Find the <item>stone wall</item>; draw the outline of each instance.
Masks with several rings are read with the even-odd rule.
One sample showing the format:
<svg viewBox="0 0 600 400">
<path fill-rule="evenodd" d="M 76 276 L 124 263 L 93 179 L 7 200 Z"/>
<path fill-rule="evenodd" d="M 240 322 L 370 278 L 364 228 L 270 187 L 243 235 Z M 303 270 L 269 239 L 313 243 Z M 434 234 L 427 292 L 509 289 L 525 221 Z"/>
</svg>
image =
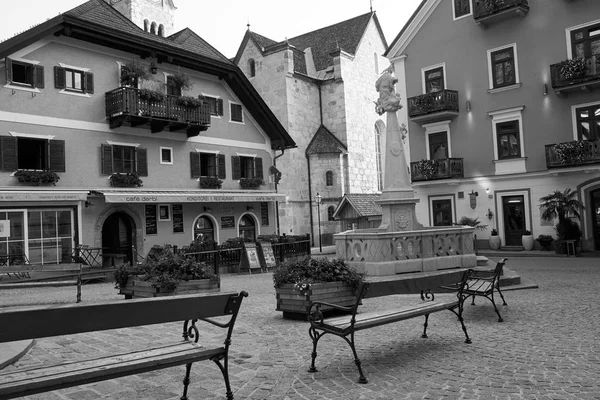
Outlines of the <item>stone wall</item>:
<svg viewBox="0 0 600 400">
<path fill-rule="evenodd" d="M 150 24 L 154 21 L 158 27 L 162 23 L 164 27 L 164 36 L 166 37 L 174 33 L 174 23 L 175 17 L 174 15 L 175 9 L 171 8 L 169 1 L 164 1 L 160 3 L 155 3 L 144 0 L 124 0 L 113 5 L 114 8 L 124 15 L 142 29 L 144 28 L 144 20 L 147 19 Z M 111 3 L 107 0 L 109 4 Z"/>
</svg>

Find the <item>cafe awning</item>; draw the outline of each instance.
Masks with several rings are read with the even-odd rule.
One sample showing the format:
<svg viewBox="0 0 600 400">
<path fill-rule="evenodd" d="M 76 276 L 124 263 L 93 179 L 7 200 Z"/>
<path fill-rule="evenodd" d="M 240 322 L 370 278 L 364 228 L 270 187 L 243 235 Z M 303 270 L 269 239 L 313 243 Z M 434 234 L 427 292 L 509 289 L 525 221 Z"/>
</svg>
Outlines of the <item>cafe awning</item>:
<svg viewBox="0 0 600 400">
<path fill-rule="evenodd" d="M 125 190 L 109 189 L 93 190 L 91 194 L 99 194 L 103 195 L 107 203 L 181 203 L 236 202 L 260 202 L 283 201 L 287 200 L 285 194 L 271 192 L 249 191 L 179 190 L 137 190 L 131 189 Z"/>
<path fill-rule="evenodd" d="M 0 202 L 29 201 L 86 201 L 89 191 L 87 190 L 36 190 L 28 187 L 26 190 L 0 190 Z"/>
</svg>

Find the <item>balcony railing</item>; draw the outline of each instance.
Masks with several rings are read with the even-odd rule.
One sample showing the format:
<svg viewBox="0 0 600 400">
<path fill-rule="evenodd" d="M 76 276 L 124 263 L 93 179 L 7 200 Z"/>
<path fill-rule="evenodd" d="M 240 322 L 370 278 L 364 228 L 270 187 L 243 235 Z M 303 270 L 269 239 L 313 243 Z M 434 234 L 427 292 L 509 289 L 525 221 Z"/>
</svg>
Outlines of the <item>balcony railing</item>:
<svg viewBox="0 0 600 400">
<path fill-rule="evenodd" d="M 586 91 L 593 87 L 600 87 L 600 56 L 592 56 L 585 59 L 586 68 L 583 74 L 579 76 L 571 76 L 571 77 L 561 74 L 561 68 L 562 62 L 550 65 L 552 86 L 554 90 L 558 95 L 562 92 L 577 91 L 581 90 Z"/>
<path fill-rule="evenodd" d="M 459 113 L 458 98 L 458 92 L 454 90 L 441 90 L 443 91 L 433 92 L 414 97 L 408 98 L 408 113 L 410 118 L 419 123 L 428 123 L 450 118 L 454 118 Z"/>
<path fill-rule="evenodd" d="M 464 174 L 463 163 L 463 158 L 448 158 L 444 159 L 430 160 L 435 163 L 435 171 L 431 172 L 424 171 L 422 167 L 421 161 L 411 162 L 411 178 L 412 182 L 454 178 L 463 178 Z"/>
<path fill-rule="evenodd" d="M 523 17 L 528 13 L 529 9 L 528 0 L 476 0 L 473 5 L 474 9 L 473 16 L 476 23 L 484 27 L 502 20 L 516 16 Z"/>
<path fill-rule="evenodd" d="M 547 168 L 554 168 L 569 167 L 600 163 L 600 140 L 596 140 L 592 141 L 574 141 L 557 144 L 545 145 L 546 161 Z"/>
<path fill-rule="evenodd" d="M 106 93 L 105 97 L 106 107 L 106 114 L 109 119 L 111 130 L 119 127 L 126 123 L 133 127 L 144 125 L 149 125 L 152 133 L 161 132 L 167 127 L 171 131 L 186 131 L 188 137 L 197 136 L 199 132 L 207 130 L 210 125 L 210 105 L 204 101 L 200 106 L 185 107 L 178 102 L 179 97 L 167 95 L 163 101 L 152 101 L 140 98 L 140 89 L 126 87 L 121 87 Z"/>
</svg>

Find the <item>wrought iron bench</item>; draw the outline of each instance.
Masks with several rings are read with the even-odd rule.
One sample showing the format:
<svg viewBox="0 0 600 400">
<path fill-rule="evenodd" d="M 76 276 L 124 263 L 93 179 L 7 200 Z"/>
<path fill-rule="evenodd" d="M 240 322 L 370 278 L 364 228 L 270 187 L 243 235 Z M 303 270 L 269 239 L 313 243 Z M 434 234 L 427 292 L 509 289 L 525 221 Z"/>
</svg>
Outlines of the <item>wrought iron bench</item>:
<svg viewBox="0 0 600 400">
<path fill-rule="evenodd" d="M 222 372 L 225 382 L 227 399 L 233 399 L 228 372 L 228 355 L 232 333 L 242 300 L 248 294 L 243 291 L 239 293 L 222 293 L 195 295 L 169 296 L 151 299 L 125 300 L 107 303 L 96 303 L 18 308 L 7 308 L 0 311 L 0 342 L 48 337 L 183 321 L 183 340 L 179 339 L 170 344 L 160 343 L 148 344 L 145 348 L 132 350 L 125 347 L 121 353 L 107 356 L 103 354 L 89 354 L 85 360 L 61 361 L 54 365 L 36 365 L 30 368 L 22 367 L 0 372 L 0 399 L 10 399 L 95 382 L 181 365 L 186 365 L 182 400 L 186 400 L 192 363 L 203 360 L 213 360 Z M 203 321 L 224 329 L 224 346 L 202 346 L 199 342 L 199 321 Z M 228 317 L 226 322 L 212 318 L 221 316 Z"/>
<path fill-rule="evenodd" d="M 345 340 L 351 348 L 360 377 L 358 383 L 367 383 L 355 346 L 355 332 L 421 316 L 425 317 L 424 327 L 422 337 L 427 339 L 427 331 L 429 315 L 436 312 L 446 310 L 453 312 L 458 318 L 465 336 L 465 343 L 471 343 L 462 315 L 461 289 L 455 298 L 449 301 L 436 301 L 432 292 L 423 292 L 428 286 L 434 288 L 449 280 L 455 282 L 459 279 L 461 288 L 465 285 L 466 272 L 462 269 L 455 272 L 425 273 L 412 279 L 366 282 L 358 288 L 355 303 L 351 306 L 347 307 L 324 302 L 312 302 L 309 309 L 309 320 L 310 324 L 309 333 L 313 343 L 312 359 L 309 372 L 317 372 L 315 365 L 318 341 L 326 334 L 332 334 Z M 359 313 L 358 311 L 363 299 L 391 295 L 413 293 L 420 290 L 421 294 L 421 301 L 416 304 L 402 305 L 388 310 Z M 321 310 L 322 307 L 348 313 L 348 315 L 327 317 Z"/>
<path fill-rule="evenodd" d="M 498 316 L 498 322 L 503 322 L 503 319 L 495 303 L 494 294 L 497 291 L 503 301 L 503 305 L 507 305 L 503 295 L 500 289 L 500 278 L 503 272 L 503 268 L 507 260 L 506 257 L 497 262 L 493 272 L 470 269 L 467 272 L 465 285 L 462 289 L 462 300 L 463 302 L 470 297 L 472 298 L 472 305 L 475 305 L 475 296 L 481 296 L 486 298 L 491 301 Z M 456 286 L 441 286 L 446 289 L 457 290 L 460 287 Z"/>
<path fill-rule="evenodd" d="M 79 270 L 75 278 L 76 279 L 64 280 L 46 281 L 30 280 L 30 277 L 28 273 L 6 271 L 5 273 L 9 278 L 13 273 L 13 276 L 21 277 L 25 278 L 21 281 L 6 283 L 0 283 L 0 290 L 27 289 L 42 287 L 51 287 L 76 286 L 76 301 L 77 303 L 81 302 L 81 292 L 83 280 L 82 277 L 82 267 L 80 263 Z M 0 282 L 2 282 L 2 276 L 0 276 Z"/>
</svg>

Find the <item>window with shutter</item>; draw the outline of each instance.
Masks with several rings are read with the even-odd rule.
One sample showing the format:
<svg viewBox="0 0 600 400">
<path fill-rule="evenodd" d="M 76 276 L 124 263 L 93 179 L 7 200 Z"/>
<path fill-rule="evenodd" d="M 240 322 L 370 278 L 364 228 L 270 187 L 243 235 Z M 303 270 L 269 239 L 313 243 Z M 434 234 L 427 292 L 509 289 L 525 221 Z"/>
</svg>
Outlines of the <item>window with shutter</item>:
<svg viewBox="0 0 600 400">
<path fill-rule="evenodd" d="M 216 154 L 206 153 L 200 153 L 200 168 L 202 177 L 217 177 L 217 159 Z"/>
<path fill-rule="evenodd" d="M 49 140 L 49 170 L 55 172 L 66 172 L 65 153 L 65 140 Z"/>
<path fill-rule="evenodd" d="M 217 157 L 218 167 L 218 178 L 221 179 L 226 179 L 226 172 L 225 155 L 221 154 L 220 153 Z"/>
<path fill-rule="evenodd" d="M 241 177 L 241 157 L 237 156 L 232 156 L 232 179 L 235 180 L 239 180 Z"/>
<path fill-rule="evenodd" d="M 55 66 L 54 70 L 55 88 L 62 89 L 66 92 L 83 93 L 94 93 L 93 73 L 87 72 L 83 70 L 74 68 L 69 68 L 62 66 Z"/>
<path fill-rule="evenodd" d="M 147 149 L 132 146 L 114 145 L 107 145 L 103 144 L 101 147 L 102 157 L 102 174 L 109 175 L 115 173 L 136 173 L 141 176 L 148 176 Z"/>
<path fill-rule="evenodd" d="M 242 106 L 239 104 L 234 103 L 230 103 L 230 121 L 243 123 L 244 122 L 243 117 L 243 113 Z"/>
<path fill-rule="evenodd" d="M 200 161 L 200 153 L 196 152 L 190 152 L 190 156 L 191 176 L 193 178 L 198 178 L 201 176 Z"/>
<path fill-rule="evenodd" d="M 206 95 L 202 95 L 204 96 L 200 96 L 210 105 L 210 110 L 211 116 L 222 116 L 223 114 L 223 100 L 219 98 L 212 96 Z"/>
<path fill-rule="evenodd" d="M 6 71 L 5 75 L 7 83 L 18 86 L 23 86 L 39 88 L 44 88 L 44 67 L 33 63 L 29 63 L 24 61 L 19 61 L 6 58 Z"/>
<path fill-rule="evenodd" d="M 59 172 L 65 172 L 65 140 L 51 140 L 38 138 L 22 137 L 0 137 L 1 170 L 5 171 L 26 170 L 35 170 Z"/>
</svg>

